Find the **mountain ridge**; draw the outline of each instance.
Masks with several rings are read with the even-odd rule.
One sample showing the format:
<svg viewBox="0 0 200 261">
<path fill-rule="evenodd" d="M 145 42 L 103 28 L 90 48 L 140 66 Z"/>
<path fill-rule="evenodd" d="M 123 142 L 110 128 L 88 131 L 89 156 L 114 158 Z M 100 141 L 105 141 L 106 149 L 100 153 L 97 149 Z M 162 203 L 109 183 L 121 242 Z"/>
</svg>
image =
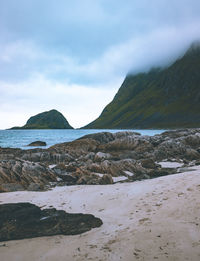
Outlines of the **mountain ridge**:
<svg viewBox="0 0 200 261">
<path fill-rule="evenodd" d="M 101 114 L 97 119 L 82 128 L 114 129 L 143 128 L 159 128 L 157 129 L 168 128 L 200 127 L 200 43 L 198 42 L 191 45 L 191 46 L 182 57 L 177 60 L 167 68 L 158 68 L 150 70 L 148 73 L 141 73 L 134 75 L 128 74 L 125 79 L 114 98 L 104 109 Z"/>
</svg>

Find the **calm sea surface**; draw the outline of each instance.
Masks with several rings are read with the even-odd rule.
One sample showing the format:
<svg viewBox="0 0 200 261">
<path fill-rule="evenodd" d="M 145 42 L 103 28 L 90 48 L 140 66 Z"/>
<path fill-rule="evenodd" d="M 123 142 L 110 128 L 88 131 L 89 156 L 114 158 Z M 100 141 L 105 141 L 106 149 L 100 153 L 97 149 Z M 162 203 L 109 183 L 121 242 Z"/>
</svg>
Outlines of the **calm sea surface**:
<svg viewBox="0 0 200 261">
<path fill-rule="evenodd" d="M 51 146 L 57 143 L 59 143 L 71 141 L 76 139 L 87 134 L 101 132 L 105 131 L 114 133 L 120 131 L 124 131 L 122 130 L 111 130 L 113 129 L 107 130 L 102 130 L 97 129 L 93 130 L 89 130 L 83 129 L 85 130 L 0 130 L 0 147 L 20 148 L 25 149 L 29 149 L 32 147 L 27 147 L 27 145 L 34 141 L 41 140 L 39 141 L 44 141 L 47 143 L 47 147 Z M 165 130 L 124 130 L 127 131 L 135 131 L 140 133 L 143 135 L 148 135 L 153 136 L 153 135 L 162 133 Z"/>
</svg>

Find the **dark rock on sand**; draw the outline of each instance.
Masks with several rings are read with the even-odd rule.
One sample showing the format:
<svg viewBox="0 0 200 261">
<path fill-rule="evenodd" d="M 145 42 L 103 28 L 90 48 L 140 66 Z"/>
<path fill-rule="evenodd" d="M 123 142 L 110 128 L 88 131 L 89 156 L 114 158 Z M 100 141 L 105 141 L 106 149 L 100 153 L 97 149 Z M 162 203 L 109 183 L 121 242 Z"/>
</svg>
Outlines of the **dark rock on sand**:
<svg viewBox="0 0 200 261">
<path fill-rule="evenodd" d="M 10 204 L 4 204 L 0 205 L 0 241 L 4 241 L 36 237 L 58 235 L 74 235 L 83 233 L 92 229 L 93 228 L 102 226 L 102 221 L 90 214 L 73 214 L 67 213 L 62 210 L 57 210 L 54 208 L 41 210 L 38 206 L 28 203 L 12 203 Z"/>
</svg>

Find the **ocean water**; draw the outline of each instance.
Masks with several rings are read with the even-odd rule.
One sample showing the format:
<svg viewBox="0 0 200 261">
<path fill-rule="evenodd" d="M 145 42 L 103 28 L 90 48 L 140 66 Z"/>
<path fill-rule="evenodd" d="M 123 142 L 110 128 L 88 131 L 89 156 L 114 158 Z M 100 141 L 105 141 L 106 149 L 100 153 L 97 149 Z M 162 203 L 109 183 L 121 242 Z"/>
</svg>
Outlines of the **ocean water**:
<svg viewBox="0 0 200 261">
<path fill-rule="evenodd" d="M 0 147 L 20 148 L 25 149 L 29 149 L 33 147 L 31 147 L 26 146 L 32 142 L 39 140 L 41 141 L 45 141 L 47 144 L 46 148 L 58 143 L 72 141 L 81 137 L 85 135 L 94 133 L 103 132 L 105 131 L 114 133 L 120 131 L 135 131 L 141 133 L 142 135 L 146 135 L 153 136 L 153 135 L 162 133 L 165 130 L 119 130 L 105 129 L 107 130 L 97 129 L 90 130 L 84 129 L 80 129 L 75 130 L 0 130 Z"/>
</svg>

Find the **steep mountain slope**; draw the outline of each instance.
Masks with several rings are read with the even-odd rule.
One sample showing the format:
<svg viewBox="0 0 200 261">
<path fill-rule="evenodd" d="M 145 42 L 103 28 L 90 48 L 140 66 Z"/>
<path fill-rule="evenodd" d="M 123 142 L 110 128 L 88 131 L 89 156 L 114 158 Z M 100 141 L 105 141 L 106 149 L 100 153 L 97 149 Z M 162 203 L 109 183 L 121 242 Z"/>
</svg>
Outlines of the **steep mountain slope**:
<svg viewBox="0 0 200 261">
<path fill-rule="evenodd" d="M 22 127 L 14 127 L 11 129 L 72 129 L 74 128 L 70 126 L 68 122 L 62 114 L 56 110 L 51 110 L 46 112 L 45 112 L 37 114 L 37 115 L 30 117 L 26 124 Z"/>
<path fill-rule="evenodd" d="M 147 73 L 142 73 L 135 75 L 128 75 L 111 103 L 107 105 L 101 114 L 96 120 L 84 127 L 85 128 L 170 128 L 193 127 L 200 127 L 200 44 L 193 44 L 183 57 L 167 68 L 163 69 L 154 69 Z"/>
</svg>

